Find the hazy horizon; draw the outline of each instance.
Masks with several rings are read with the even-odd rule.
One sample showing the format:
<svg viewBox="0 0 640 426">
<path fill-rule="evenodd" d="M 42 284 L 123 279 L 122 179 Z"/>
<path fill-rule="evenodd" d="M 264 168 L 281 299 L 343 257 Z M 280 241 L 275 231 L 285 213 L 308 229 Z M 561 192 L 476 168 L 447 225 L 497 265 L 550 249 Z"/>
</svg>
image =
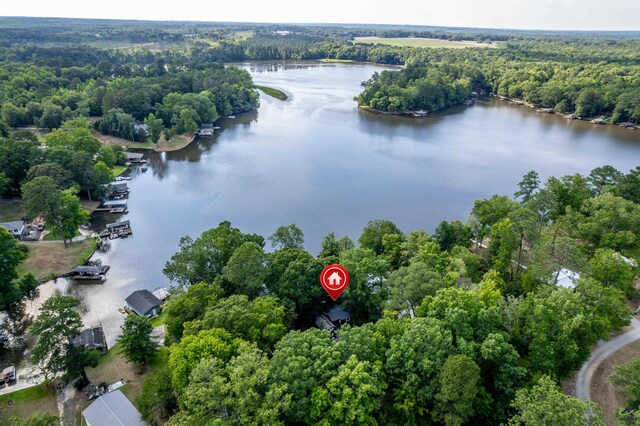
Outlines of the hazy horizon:
<svg viewBox="0 0 640 426">
<path fill-rule="evenodd" d="M 159 21 L 226 22 L 243 23 L 369 25 L 410 25 L 496 29 L 556 31 L 640 31 L 640 24 L 637 19 L 640 14 L 640 2 L 630 5 L 624 0 L 610 0 L 604 5 L 597 0 L 566 0 L 561 3 L 551 0 L 437 0 L 427 3 L 413 0 L 405 2 L 401 7 L 389 7 L 389 3 L 378 0 L 356 0 L 348 2 L 333 0 L 325 0 L 320 7 L 290 0 L 275 0 L 268 2 L 253 0 L 247 0 L 240 5 L 232 4 L 202 4 L 193 0 L 183 0 L 179 6 L 161 6 L 148 2 L 133 2 L 122 0 L 112 0 L 107 8 L 87 8 L 86 2 L 77 0 L 58 1 L 54 3 L 42 0 L 33 0 L 26 3 L 4 4 L 0 16 L 7 17 L 72 18 Z"/>
</svg>

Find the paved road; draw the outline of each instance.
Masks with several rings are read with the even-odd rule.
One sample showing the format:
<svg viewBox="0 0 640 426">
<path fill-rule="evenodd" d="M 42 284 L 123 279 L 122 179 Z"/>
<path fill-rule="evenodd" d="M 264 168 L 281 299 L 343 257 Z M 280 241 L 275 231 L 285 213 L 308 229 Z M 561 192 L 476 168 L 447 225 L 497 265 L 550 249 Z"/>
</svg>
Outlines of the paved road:
<svg viewBox="0 0 640 426">
<path fill-rule="evenodd" d="M 640 339 L 640 322 L 634 317 L 631 322 L 631 330 L 608 341 L 599 343 L 598 347 L 593 351 L 590 357 L 583 365 L 578 373 L 576 380 L 576 395 L 580 400 L 585 401 L 590 399 L 590 384 L 594 373 L 600 364 L 609 356 L 624 346 Z"/>
</svg>

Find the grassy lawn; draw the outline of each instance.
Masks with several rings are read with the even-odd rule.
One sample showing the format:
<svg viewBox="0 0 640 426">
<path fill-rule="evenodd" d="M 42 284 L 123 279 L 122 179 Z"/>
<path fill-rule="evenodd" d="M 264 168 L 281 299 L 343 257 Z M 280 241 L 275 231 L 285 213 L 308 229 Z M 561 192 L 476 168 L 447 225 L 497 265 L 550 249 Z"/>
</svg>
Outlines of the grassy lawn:
<svg viewBox="0 0 640 426">
<path fill-rule="evenodd" d="M 288 99 L 288 96 L 283 92 L 277 89 L 265 86 L 255 85 L 255 87 L 263 92 L 268 95 L 283 101 Z"/>
<path fill-rule="evenodd" d="M 163 312 L 162 311 L 159 315 L 151 319 L 151 323 L 153 327 L 156 327 L 161 325 L 165 323 L 165 313 Z"/>
<path fill-rule="evenodd" d="M 45 241 L 61 241 L 62 239 L 55 228 L 51 227 L 47 224 L 45 226 L 45 231 L 46 231 L 50 232 L 42 238 Z M 76 230 L 74 237 L 80 236 L 81 235 L 79 231 L 80 230 Z"/>
<path fill-rule="evenodd" d="M 409 47 L 448 48 L 484 47 L 486 48 L 491 47 L 496 48 L 497 44 L 480 43 L 473 41 L 454 41 L 437 39 L 409 37 L 407 38 L 391 38 L 369 37 L 354 37 L 354 43 L 358 44 L 364 43 L 383 44 L 392 46 Z"/>
<path fill-rule="evenodd" d="M 15 203 L 10 201 L 0 200 L 0 208 L 0 222 L 7 222 L 19 220 L 26 216 L 26 211 L 23 203 Z"/>
<path fill-rule="evenodd" d="M 143 150 L 150 150 L 158 152 L 178 150 L 188 145 L 193 138 L 193 135 L 186 134 L 176 135 L 169 141 L 165 140 L 163 135 L 157 143 L 154 143 L 149 140 L 145 142 L 133 142 L 129 140 L 99 133 L 94 131 L 92 135 L 106 145 L 119 145 L 127 148 L 131 148 Z"/>
<path fill-rule="evenodd" d="M 123 354 L 120 344 L 116 343 L 105 355 L 101 357 L 97 368 L 87 368 L 86 372 L 90 381 L 95 384 L 105 383 L 110 384 L 122 380 L 126 383 L 120 390 L 124 393 L 131 402 L 135 404 L 135 398 L 141 393 L 145 377 L 154 369 L 166 368 L 168 353 L 168 349 L 164 348 L 159 349 L 154 359 L 150 362 L 151 370 L 147 367 L 141 368 L 126 361 Z"/>
<path fill-rule="evenodd" d="M 128 167 L 127 166 L 115 165 L 112 171 L 113 172 L 113 176 L 115 177 L 120 175 L 127 170 Z"/>
<path fill-rule="evenodd" d="M 58 276 L 69 271 L 76 266 L 83 265 L 86 261 L 95 250 L 97 242 L 93 239 L 87 239 L 82 241 L 71 243 L 67 249 L 65 249 L 63 243 L 59 241 L 19 243 L 29 247 L 29 253 L 26 259 L 19 264 L 17 269 L 19 276 L 23 276 L 29 273 L 33 274 L 38 281 L 43 281 L 48 279 L 53 276 Z"/>
<path fill-rule="evenodd" d="M 42 386 L 35 386 L 30 388 L 25 389 L 5 395 L 0 396 L 0 424 L 15 416 L 22 418 L 27 418 L 37 413 L 49 412 L 57 416 L 58 411 L 55 391 L 49 390 Z M 10 406 L 8 401 L 14 401 Z"/>
</svg>

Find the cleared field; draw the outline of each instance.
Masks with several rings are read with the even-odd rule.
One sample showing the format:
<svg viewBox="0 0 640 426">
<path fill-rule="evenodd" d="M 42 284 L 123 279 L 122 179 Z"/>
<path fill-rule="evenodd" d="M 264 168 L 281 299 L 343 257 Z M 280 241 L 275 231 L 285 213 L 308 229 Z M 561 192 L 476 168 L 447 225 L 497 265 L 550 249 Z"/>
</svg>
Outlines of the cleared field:
<svg viewBox="0 0 640 426">
<path fill-rule="evenodd" d="M 175 135 L 170 141 L 166 141 L 163 134 L 157 144 L 148 140 L 145 142 L 134 142 L 121 138 L 103 134 L 94 131 L 92 135 L 106 145 L 118 145 L 129 148 L 152 150 L 157 152 L 172 151 L 181 149 L 187 146 L 193 140 L 193 135 L 183 134 Z"/>
<path fill-rule="evenodd" d="M 392 46 L 409 47 L 447 48 L 462 48 L 473 47 L 496 48 L 497 44 L 481 43 L 473 41 L 452 41 L 439 39 L 410 37 L 408 38 L 392 38 L 370 37 L 354 37 L 354 43 L 357 44 L 369 43 L 376 44 L 383 44 Z"/>
<path fill-rule="evenodd" d="M 29 273 L 33 274 L 38 281 L 46 280 L 53 276 L 58 276 L 70 271 L 74 267 L 84 263 L 88 257 L 92 254 L 96 246 L 96 241 L 91 238 L 76 242 L 72 242 L 66 250 L 61 241 L 47 241 L 28 243 L 20 243 L 26 245 L 29 249 L 28 257 L 18 265 L 17 272 L 21 277 Z"/>
</svg>

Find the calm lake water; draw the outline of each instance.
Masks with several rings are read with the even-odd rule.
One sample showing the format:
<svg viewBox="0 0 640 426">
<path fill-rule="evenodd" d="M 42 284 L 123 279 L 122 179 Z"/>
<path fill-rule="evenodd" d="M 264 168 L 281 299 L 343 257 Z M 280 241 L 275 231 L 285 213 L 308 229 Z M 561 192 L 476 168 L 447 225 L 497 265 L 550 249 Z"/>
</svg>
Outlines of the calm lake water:
<svg viewBox="0 0 640 426">
<path fill-rule="evenodd" d="M 325 234 L 332 232 L 357 238 L 369 220 L 380 218 L 392 220 L 405 232 L 421 228 L 431 232 L 441 220 L 466 219 L 475 200 L 497 194 L 512 195 L 523 174 L 532 169 L 543 177 L 587 172 L 607 163 L 625 172 L 640 164 L 640 132 L 568 120 L 491 99 L 423 119 L 376 115 L 358 110 L 353 99 L 362 89 L 359 83 L 383 68 L 374 65 L 336 64 L 305 64 L 297 65 L 244 65 L 252 74 L 256 83 L 282 89 L 291 96 L 284 102 L 262 95 L 259 111 L 220 121 L 221 128 L 212 139 L 199 140 L 177 153 L 148 154 L 149 172 L 131 171 L 129 213 L 122 218 L 130 220 L 134 234 L 130 238 L 112 241 L 110 251 L 93 256 L 111 267 L 104 285 L 72 285 L 63 280 L 42 285 L 39 297 L 28 306 L 33 313 L 44 299 L 56 291 L 68 292 L 83 297 L 85 325 L 103 323 L 110 345 L 114 342 L 125 317 L 116 310 L 125 305 L 124 298 L 136 290 L 171 286 L 161 269 L 178 248 L 179 238 L 186 235 L 194 237 L 226 219 L 243 231 L 269 236 L 279 226 L 295 223 L 304 231 L 306 248 L 315 255 Z M 93 219 L 96 225 L 113 222 L 119 217 L 106 214 Z"/>
</svg>

